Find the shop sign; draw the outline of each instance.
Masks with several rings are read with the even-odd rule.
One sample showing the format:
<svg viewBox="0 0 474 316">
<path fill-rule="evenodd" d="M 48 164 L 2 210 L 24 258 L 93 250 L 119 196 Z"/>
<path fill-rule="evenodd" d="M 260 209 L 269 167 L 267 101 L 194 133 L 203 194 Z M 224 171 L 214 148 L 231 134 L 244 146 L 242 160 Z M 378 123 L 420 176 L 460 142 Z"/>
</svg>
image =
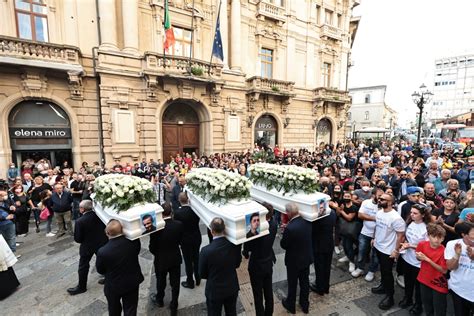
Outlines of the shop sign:
<svg viewBox="0 0 474 316">
<path fill-rule="evenodd" d="M 257 120 L 255 127 L 256 130 L 274 130 L 276 129 L 275 122 L 273 118 L 264 116 Z"/>
<path fill-rule="evenodd" d="M 57 128 L 53 127 L 49 128 L 36 128 L 14 127 L 9 129 L 11 138 L 71 138 L 71 128 Z"/>
</svg>

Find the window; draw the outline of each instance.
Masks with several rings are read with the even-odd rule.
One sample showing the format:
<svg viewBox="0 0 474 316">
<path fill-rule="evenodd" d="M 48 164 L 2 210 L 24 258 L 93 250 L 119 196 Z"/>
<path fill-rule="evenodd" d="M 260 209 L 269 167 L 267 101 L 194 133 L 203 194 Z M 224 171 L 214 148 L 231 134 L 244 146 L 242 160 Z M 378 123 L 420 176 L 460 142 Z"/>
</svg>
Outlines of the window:
<svg viewBox="0 0 474 316">
<path fill-rule="evenodd" d="M 342 16 L 343 15 L 339 14 L 337 16 L 337 24 L 338 28 L 342 29 L 342 22 L 343 22 L 342 20 Z"/>
<path fill-rule="evenodd" d="M 440 84 L 440 82 L 435 82 L 435 86 L 439 86 Z"/>
<path fill-rule="evenodd" d="M 172 54 L 176 56 L 188 57 L 190 56 L 191 42 L 191 30 L 186 29 L 177 27 L 174 26 L 173 28 L 175 39 L 175 45 L 172 46 Z"/>
<path fill-rule="evenodd" d="M 278 6 L 283 7 L 284 7 L 284 0 L 270 0 L 269 2 Z"/>
<path fill-rule="evenodd" d="M 260 51 L 259 56 L 261 64 L 261 76 L 265 78 L 272 78 L 273 57 L 273 50 L 264 48 L 261 48 Z"/>
<path fill-rule="evenodd" d="M 442 64 L 438 63 L 440 64 L 436 64 L 436 69 L 440 69 L 442 66 Z"/>
<path fill-rule="evenodd" d="M 365 111 L 365 120 L 369 120 L 369 111 Z"/>
<path fill-rule="evenodd" d="M 325 24 L 332 25 L 333 25 L 333 12 L 329 10 L 325 10 Z"/>
<path fill-rule="evenodd" d="M 365 97 L 365 103 L 370 103 L 370 94 L 366 94 Z"/>
<path fill-rule="evenodd" d="M 44 0 L 15 0 L 15 11 L 17 26 L 17 33 L 19 38 L 37 41 L 48 42 L 47 7 Z"/>
<path fill-rule="evenodd" d="M 350 121 L 351 121 L 352 117 L 352 113 L 350 112 L 348 112 L 347 120 Z"/>
<path fill-rule="evenodd" d="M 322 70 L 321 75 L 322 73 L 322 83 L 323 87 L 330 87 L 331 83 L 331 68 L 332 68 L 330 63 L 325 63 L 327 62 L 323 63 Z"/>
<path fill-rule="evenodd" d="M 316 24 L 319 25 L 320 23 L 320 13 L 321 7 L 318 5 L 316 5 Z"/>
</svg>

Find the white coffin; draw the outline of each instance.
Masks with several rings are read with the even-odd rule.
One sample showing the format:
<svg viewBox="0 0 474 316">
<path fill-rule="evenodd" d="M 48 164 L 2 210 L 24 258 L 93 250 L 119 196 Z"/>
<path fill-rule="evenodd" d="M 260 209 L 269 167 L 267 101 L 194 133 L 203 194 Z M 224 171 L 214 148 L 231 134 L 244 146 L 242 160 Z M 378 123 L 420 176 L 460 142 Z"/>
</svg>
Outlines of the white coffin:
<svg viewBox="0 0 474 316">
<path fill-rule="evenodd" d="M 237 245 L 260 237 L 269 234 L 269 226 L 266 217 L 268 210 L 260 204 L 251 200 L 242 200 L 244 201 L 231 200 L 226 204 L 222 205 L 218 205 L 206 202 L 200 197 L 194 194 L 187 187 L 186 191 L 190 201 L 190 205 L 195 213 L 196 213 L 208 228 L 213 218 L 218 217 L 223 218 L 226 228 L 225 232 L 227 240 Z M 260 230 L 258 235 L 248 238 L 246 236 L 248 231 L 245 217 L 257 212 L 259 213 L 260 223 Z"/>
<path fill-rule="evenodd" d="M 153 203 L 149 203 L 135 206 L 126 211 L 124 211 L 117 213 L 115 209 L 107 207 L 103 207 L 98 201 L 94 201 L 94 209 L 99 218 L 106 224 L 112 219 L 116 219 L 121 222 L 123 229 L 123 233 L 128 239 L 133 240 L 150 234 L 164 228 L 165 224 L 162 215 L 163 209 L 159 204 Z M 145 228 L 142 222 L 142 216 L 148 213 L 153 213 L 155 217 L 153 225 L 155 229 L 147 233 L 145 232 Z"/>
<path fill-rule="evenodd" d="M 301 193 L 288 193 L 283 196 L 283 192 L 277 191 L 274 189 L 270 190 L 258 185 L 253 185 L 250 190 L 250 194 L 253 199 L 259 202 L 269 202 L 274 208 L 274 209 L 282 213 L 286 213 L 285 209 L 285 205 L 291 202 L 293 202 L 297 204 L 299 208 L 300 214 L 305 220 L 312 222 L 330 214 L 330 209 L 328 203 L 330 200 L 330 196 L 323 193 L 316 192 L 311 194 Z M 319 210 L 322 203 L 325 210 L 323 215 L 319 216 Z"/>
</svg>

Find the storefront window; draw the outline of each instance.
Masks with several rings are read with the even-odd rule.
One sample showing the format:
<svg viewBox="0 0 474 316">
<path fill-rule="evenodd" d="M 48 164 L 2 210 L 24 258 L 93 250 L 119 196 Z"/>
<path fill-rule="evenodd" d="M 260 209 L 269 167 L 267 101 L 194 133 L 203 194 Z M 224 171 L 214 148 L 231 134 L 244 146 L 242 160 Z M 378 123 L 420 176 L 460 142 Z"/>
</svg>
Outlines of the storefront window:
<svg viewBox="0 0 474 316">
<path fill-rule="evenodd" d="M 277 122 L 272 116 L 268 115 L 264 115 L 257 120 L 255 127 L 255 142 L 259 147 L 269 146 L 273 148 L 277 143 L 278 138 L 277 137 Z"/>
</svg>

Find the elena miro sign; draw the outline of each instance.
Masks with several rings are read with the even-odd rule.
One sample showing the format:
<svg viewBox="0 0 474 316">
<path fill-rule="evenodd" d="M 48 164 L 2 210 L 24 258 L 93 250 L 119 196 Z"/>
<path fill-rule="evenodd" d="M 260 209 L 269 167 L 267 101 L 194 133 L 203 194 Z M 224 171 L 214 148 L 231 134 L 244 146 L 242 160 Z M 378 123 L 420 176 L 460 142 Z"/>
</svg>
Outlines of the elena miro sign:
<svg viewBox="0 0 474 316">
<path fill-rule="evenodd" d="M 47 128 L 37 128 L 13 127 L 9 128 L 11 138 L 71 138 L 71 128 L 57 128 L 53 127 Z"/>
</svg>

